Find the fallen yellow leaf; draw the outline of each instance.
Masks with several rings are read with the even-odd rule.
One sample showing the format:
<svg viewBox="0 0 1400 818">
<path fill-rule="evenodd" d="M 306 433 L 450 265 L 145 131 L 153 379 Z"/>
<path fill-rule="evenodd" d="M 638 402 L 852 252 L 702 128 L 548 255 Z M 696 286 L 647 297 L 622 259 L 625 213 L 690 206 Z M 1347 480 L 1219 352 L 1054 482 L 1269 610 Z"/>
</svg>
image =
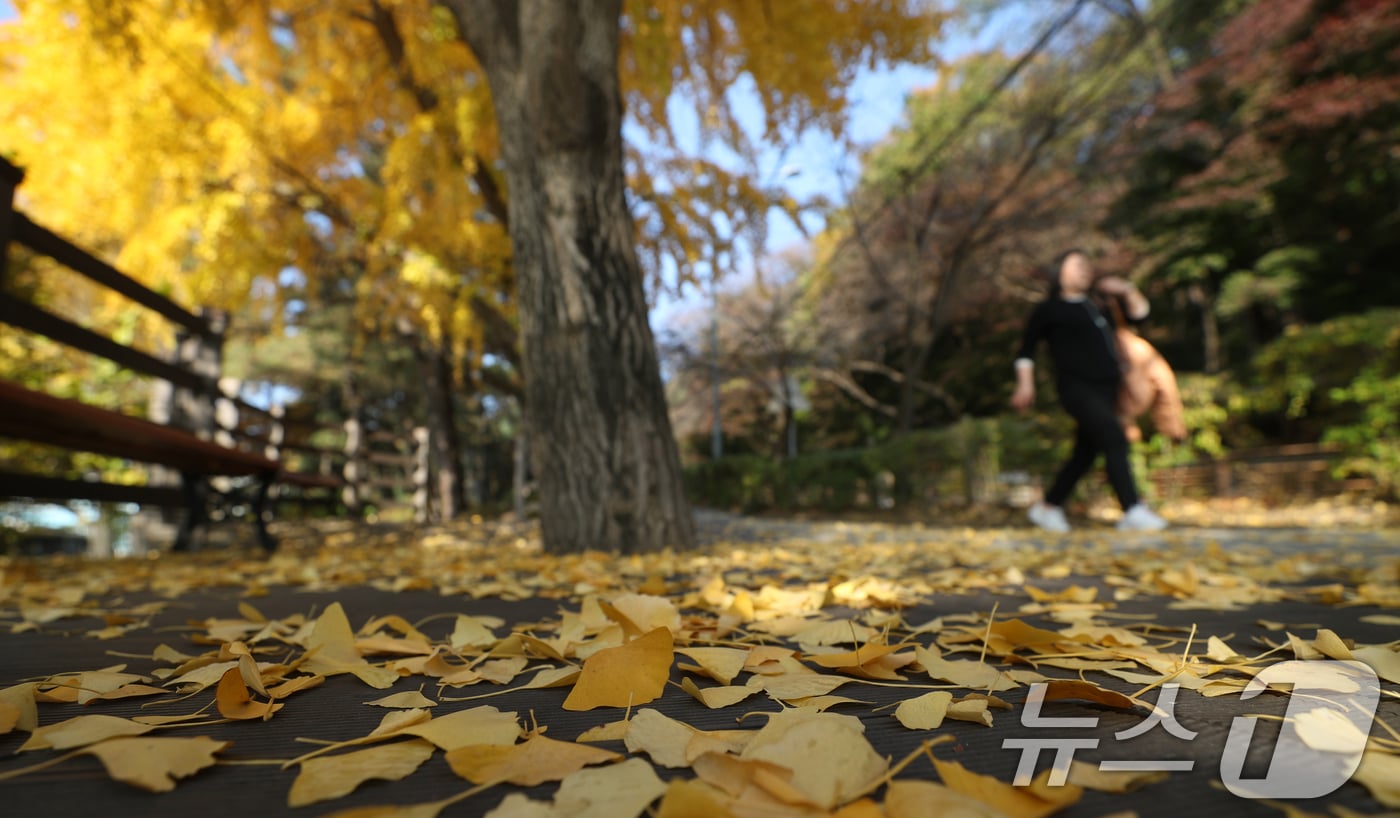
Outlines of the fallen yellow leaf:
<svg viewBox="0 0 1400 818">
<path fill-rule="evenodd" d="M 367 781 L 374 779 L 393 781 L 401 780 L 416 771 L 434 752 L 433 744 L 420 740 L 411 740 L 332 756 L 313 759 L 303 762 L 300 771 L 289 792 L 287 805 L 294 808 L 347 795 Z"/>
<path fill-rule="evenodd" d="M 314 623 L 306 647 L 310 655 L 302 668 L 309 673 L 329 676 L 344 674 L 354 675 L 370 686 L 381 689 L 391 687 L 399 678 L 396 672 L 387 668 L 373 666 L 364 660 L 356 648 L 354 636 L 342 606 L 337 602 L 330 605 Z"/>
<path fill-rule="evenodd" d="M 1165 771 L 1103 771 L 1095 764 L 1079 761 L 1072 761 L 1070 767 L 1067 780 L 1069 784 L 1096 791 L 1114 793 L 1124 793 L 1133 791 L 1141 787 L 1164 780 L 1168 777 L 1169 773 Z"/>
<path fill-rule="evenodd" d="M 604 649 L 586 659 L 578 681 L 562 705 L 565 710 L 581 711 L 604 707 L 626 707 L 649 703 L 660 696 L 668 679 L 673 659 L 673 635 L 667 628 L 657 628 L 648 633 L 619 647 Z"/>
<path fill-rule="evenodd" d="M 934 691 L 900 703 L 893 715 L 905 728 L 923 730 L 935 729 L 941 726 L 948 713 L 948 708 L 952 701 L 952 694 L 945 691 Z"/>
<path fill-rule="evenodd" d="M 33 730 L 28 740 L 19 748 L 19 752 L 41 749 L 64 750 L 98 743 L 109 739 L 142 735 L 153 730 L 153 726 L 140 724 L 130 720 L 106 715 L 87 715 L 73 718 Z"/>
<path fill-rule="evenodd" d="M 223 717 L 235 720 L 269 719 L 273 714 L 285 706 L 279 703 L 254 701 L 244 681 L 243 675 L 238 668 L 230 668 L 221 679 L 216 694 L 217 707 Z"/>
<path fill-rule="evenodd" d="M 580 770 L 562 781 L 556 794 L 551 815 L 560 818 L 637 818 L 648 806 L 665 792 L 666 786 L 656 775 L 651 765 L 640 759 L 633 758 L 604 768 Z"/>
<path fill-rule="evenodd" d="M 792 770 L 791 785 L 807 796 L 813 804 L 829 809 L 864 795 L 879 784 L 888 767 L 888 760 L 877 753 L 863 734 L 865 726 L 854 717 L 803 709 L 789 709 L 774 714 L 740 754 L 740 758 L 766 761 Z"/>
<path fill-rule="evenodd" d="M 933 763 L 940 777 L 948 788 L 987 804 L 1010 818 L 1042 818 L 1078 801 L 1082 797 L 1083 788 L 1072 785 L 1051 787 L 1046 782 L 1051 771 L 1046 770 L 1026 787 L 1014 787 L 995 778 L 971 772 L 959 763 L 935 759 Z"/>
<path fill-rule="evenodd" d="M 553 740 L 535 733 L 523 743 L 509 746 L 473 744 L 459 747 L 448 752 L 445 757 L 454 772 L 473 783 L 504 782 L 525 786 L 533 786 L 552 781 L 558 781 L 587 766 L 614 761 L 623 757 L 616 752 L 570 742 Z"/>
</svg>

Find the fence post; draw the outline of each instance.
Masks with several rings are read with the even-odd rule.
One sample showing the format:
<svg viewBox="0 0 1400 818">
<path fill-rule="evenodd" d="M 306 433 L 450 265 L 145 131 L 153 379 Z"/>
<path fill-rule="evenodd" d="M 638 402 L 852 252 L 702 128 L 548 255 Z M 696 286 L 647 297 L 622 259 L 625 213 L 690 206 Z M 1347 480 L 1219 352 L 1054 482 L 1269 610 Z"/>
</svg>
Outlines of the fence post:
<svg viewBox="0 0 1400 818">
<path fill-rule="evenodd" d="M 345 449 L 346 459 L 343 471 L 344 483 L 342 497 L 344 504 L 351 513 L 361 517 L 364 512 L 364 503 L 366 498 L 362 485 L 368 476 L 367 464 L 365 458 L 367 448 L 365 439 L 363 426 L 358 418 L 352 416 L 344 422 L 346 437 Z"/>
<path fill-rule="evenodd" d="M 428 427 L 420 426 L 411 430 L 414 443 L 412 479 L 414 516 L 416 523 L 421 524 L 427 523 L 429 519 L 430 477 L 430 453 L 431 435 Z"/>
<path fill-rule="evenodd" d="M 15 191 L 25 175 L 23 170 L 0 156 L 0 289 L 2 289 L 7 275 L 8 249 L 13 237 L 14 210 L 13 201 Z"/>
<path fill-rule="evenodd" d="M 222 364 L 222 344 L 228 321 L 228 315 L 225 311 L 201 308 L 198 312 L 208 323 L 209 333 L 181 333 L 177 349 L 177 361 L 202 380 L 203 388 L 196 392 L 182 387 L 174 389 L 175 408 L 172 419 L 174 425 L 192 432 L 202 439 L 209 440 L 214 438 L 216 429 L 215 405 Z"/>
<path fill-rule="evenodd" d="M 215 428 L 214 440 L 221 445 L 231 448 L 235 447 L 237 442 L 235 434 L 239 429 L 240 413 L 236 400 L 241 391 L 242 381 L 234 378 L 218 378 L 214 410 Z"/>
<path fill-rule="evenodd" d="M 283 457 L 282 449 L 285 443 L 285 436 L 286 432 L 284 423 L 285 407 L 280 403 L 273 403 L 268 410 L 272 421 L 263 455 L 269 459 L 280 463 Z"/>
</svg>

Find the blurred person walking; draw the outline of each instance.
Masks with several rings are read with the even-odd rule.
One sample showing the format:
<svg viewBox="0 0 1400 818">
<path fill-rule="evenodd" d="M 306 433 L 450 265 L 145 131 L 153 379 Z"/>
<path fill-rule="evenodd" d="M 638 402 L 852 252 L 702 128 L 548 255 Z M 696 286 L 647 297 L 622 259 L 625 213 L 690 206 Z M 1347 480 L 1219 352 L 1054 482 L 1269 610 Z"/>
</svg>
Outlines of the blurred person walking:
<svg viewBox="0 0 1400 818">
<path fill-rule="evenodd" d="M 1070 531 L 1063 507 L 1081 478 L 1092 468 L 1099 455 L 1103 454 L 1108 480 L 1125 514 L 1117 524 L 1119 530 L 1158 531 L 1168 524 L 1140 500 L 1129 460 L 1129 443 L 1116 410 L 1124 369 L 1111 317 L 1094 302 L 1094 294 L 1122 300 L 1127 321 L 1140 322 L 1147 317 L 1151 306 L 1132 283 L 1112 275 L 1095 280 L 1091 262 L 1083 251 L 1076 249 L 1064 253 L 1053 266 L 1051 293 L 1034 308 L 1028 320 L 1015 364 L 1016 384 L 1010 405 L 1023 413 L 1035 403 L 1034 357 L 1041 341 L 1048 342 L 1061 406 L 1077 423 L 1074 448 L 1041 501 L 1030 508 L 1029 517 L 1034 524 L 1053 533 Z"/>
</svg>

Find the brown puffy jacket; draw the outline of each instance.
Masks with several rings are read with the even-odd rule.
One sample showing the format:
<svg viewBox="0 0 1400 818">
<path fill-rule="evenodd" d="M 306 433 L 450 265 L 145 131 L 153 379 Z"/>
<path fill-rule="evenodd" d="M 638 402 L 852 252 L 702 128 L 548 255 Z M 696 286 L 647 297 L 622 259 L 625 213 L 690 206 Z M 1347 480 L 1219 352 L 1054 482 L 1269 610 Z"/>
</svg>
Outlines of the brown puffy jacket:
<svg viewBox="0 0 1400 818">
<path fill-rule="evenodd" d="M 1145 339 L 1120 325 L 1116 332 L 1120 355 L 1126 367 L 1117 407 L 1119 418 L 1130 441 L 1137 442 L 1143 437 L 1137 419 L 1151 411 L 1154 427 L 1176 443 L 1185 440 L 1187 433 L 1184 417 L 1184 409 L 1174 372 L 1160 353 Z"/>
</svg>

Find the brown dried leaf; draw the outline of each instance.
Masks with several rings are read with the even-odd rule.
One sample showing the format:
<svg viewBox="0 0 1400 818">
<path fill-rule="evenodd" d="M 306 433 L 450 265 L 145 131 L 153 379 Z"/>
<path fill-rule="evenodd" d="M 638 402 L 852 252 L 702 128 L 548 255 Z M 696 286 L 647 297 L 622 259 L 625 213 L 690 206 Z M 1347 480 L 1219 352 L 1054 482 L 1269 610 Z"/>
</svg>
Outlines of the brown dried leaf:
<svg viewBox="0 0 1400 818">
<path fill-rule="evenodd" d="M 1043 701 L 1080 700 L 1089 701 L 1109 707 L 1124 710 L 1135 710 L 1142 706 L 1139 702 L 1125 695 L 1088 682 L 1073 680 L 1051 680 L 1047 684 Z"/>
</svg>

